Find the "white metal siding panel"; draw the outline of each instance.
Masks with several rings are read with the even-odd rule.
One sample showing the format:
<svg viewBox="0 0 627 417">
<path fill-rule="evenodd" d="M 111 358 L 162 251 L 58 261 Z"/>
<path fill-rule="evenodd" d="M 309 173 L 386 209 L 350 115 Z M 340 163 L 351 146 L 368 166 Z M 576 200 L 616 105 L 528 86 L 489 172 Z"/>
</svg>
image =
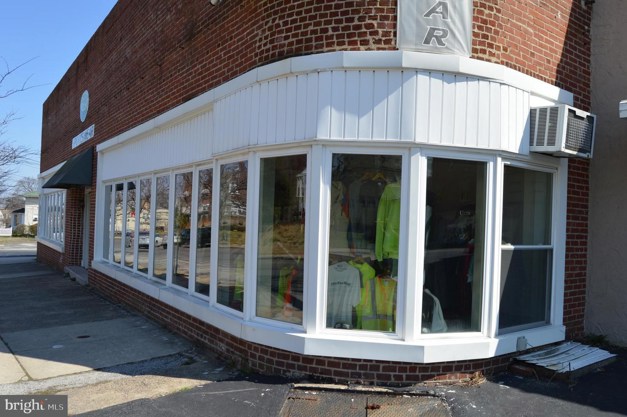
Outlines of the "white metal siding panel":
<svg viewBox="0 0 627 417">
<path fill-rule="evenodd" d="M 329 105 L 330 114 L 328 139 L 342 139 L 344 136 L 344 123 L 347 110 L 345 107 L 348 91 L 346 89 L 346 71 L 331 71 L 331 101 Z M 322 78 L 326 80 L 326 76 Z"/>
<path fill-rule="evenodd" d="M 360 119 L 359 115 L 360 107 L 360 71 L 351 71 L 346 78 L 346 82 L 345 86 L 346 90 L 346 102 L 345 100 L 346 116 L 344 122 L 344 138 L 348 140 L 357 140 L 359 137 L 359 123 Z"/>
<path fill-rule="evenodd" d="M 419 72 L 416 76 L 417 78 L 417 111 L 415 116 L 416 118 L 415 141 L 421 143 L 428 143 L 429 122 L 431 109 L 430 96 L 430 73 Z"/>
<path fill-rule="evenodd" d="M 297 140 L 298 137 L 296 132 L 297 120 L 298 114 L 297 116 L 298 84 L 298 77 L 292 76 L 287 78 L 285 98 L 286 104 L 285 108 L 286 118 L 286 122 L 284 138 L 284 142 L 291 140 Z"/>
<path fill-rule="evenodd" d="M 296 77 L 296 88 L 295 105 L 296 111 L 295 128 L 295 132 L 294 136 L 295 140 L 303 140 L 306 136 L 306 129 L 307 111 L 309 107 L 308 94 L 309 76 L 305 75 L 300 75 Z"/>
<path fill-rule="evenodd" d="M 269 101 L 269 87 L 268 83 L 262 83 L 260 86 L 259 98 L 260 96 L 259 117 L 257 141 L 256 144 L 261 145 L 265 145 L 267 142 L 268 127 Z"/>
<path fill-rule="evenodd" d="M 102 180 L 130 176 L 161 169 L 194 163 L 211 158 L 212 152 L 212 113 L 204 113 L 195 117 L 131 142 L 124 146 L 114 148 L 102 154 Z"/>
<path fill-rule="evenodd" d="M 375 71 L 373 81 L 373 124 L 372 139 L 379 140 L 385 139 L 386 135 L 387 115 L 387 101 L 389 94 L 389 90 L 387 81 L 387 72 L 381 71 Z"/>
<path fill-rule="evenodd" d="M 296 142 L 304 140 L 405 141 L 434 145 L 503 150 L 528 154 L 528 145 L 522 137 L 528 137 L 527 128 L 529 93 L 500 82 L 444 73 L 410 70 L 336 70 L 289 76 L 253 84 L 215 101 L 212 111 L 156 132 L 147 137 L 130 141 L 123 148 L 106 151 L 105 161 L 115 161 L 115 169 L 106 164 L 105 173 L 108 177 L 118 177 L 121 173 L 149 171 L 148 166 L 158 169 L 210 158 L 213 153 L 223 153 L 252 146 Z M 147 154 L 154 155 L 149 161 L 137 161 L 137 155 Z"/>
<path fill-rule="evenodd" d="M 469 83 L 467 77 L 460 76 L 456 76 L 455 90 L 454 119 L 452 124 L 453 126 L 453 135 L 456 140 L 456 142 L 463 146 L 469 146 L 468 141 L 469 137 L 468 132 L 468 110 L 469 106 L 468 99 L 468 87 Z"/>
<path fill-rule="evenodd" d="M 465 115 L 466 121 L 466 130 L 465 132 L 466 136 L 465 145 L 468 147 L 475 148 L 479 146 L 479 128 L 478 124 L 479 116 L 479 80 L 469 78 L 467 81 L 467 103 Z"/>
<path fill-rule="evenodd" d="M 322 72 L 318 74 L 317 91 L 317 102 L 309 104 L 312 106 L 315 104 L 316 112 L 308 113 L 308 127 L 307 131 L 309 137 L 310 129 L 310 118 L 312 119 L 311 122 L 315 126 L 315 130 L 312 132 L 314 137 L 322 139 L 331 139 L 332 107 L 332 92 L 333 76 L 332 72 Z M 312 96 L 316 94 L 313 90 L 313 84 L 311 89 L 308 89 L 308 94 L 311 90 Z M 316 114 L 318 115 L 317 120 L 316 119 Z"/>
<path fill-rule="evenodd" d="M 442 125 L 443 117 L 442 119 L 443 103 L 443 74 L 437 73 L 430 73 L 429 105 L 430 109 L 429 116 L 429 120 L 428 143 L 435 144 L 442 144 Z"/>
<path fill-rule="evenodd" d="M 501 84 L 490 82 L 490 89 L 489 93 L 490 109 L 488 137 L 488 147 L 492 149 L 497 149 L 503 146 L 507 147 L 507 138 L 501 135 L 501 122 L 504 122 L 509 119 L 499 114 L 499 109 L 505 110 L 511 108 L 511 103 L 506 100 L 502 100 L 501 89 Z"/>
<path fill-rule="evenodd" d="M 414 141 L 415 135 L 416 103 L 416 97 L 417 79 L 415 72 L 405 71 L 402 74 L 402 93 L 401 116 L 401 122 L 400 139 L 404 141 Z"/>
<path fill-rule="evenodd" d="M 288 78 L 282 78 L 277 80 L 277 90 L 276 113 L 275 138 L 275 143 L 282 143 L 286 141 L 286 130 L 287 108 L 287 90 Z"/>
<path fill-rule="evenodd" d="M 402 74 L 398 71 L 388 71 L 386 72 L 388 80 L 387 83 L 389 92 L 387 100 L 387 122 L 385 139 L 388 140 L 398 141 L 401 136 L 401 114 L 402 92 Z"/>
<path fill-rule="evenodd" d="M 459 116 L 455 111 L 455 103 L 457 84 L 456 76 L 449 74 L 443 74 L 442 81 L 442 93 L 441 130 L 441 141 L 440 143 L 444 145 L 463 144 L 465 140 L 463 136 L 457 137 L 455 135 L 455 118 Z"/>
<path fill-rule="evenodd" d="M 306 118 L 304 135 L 302 139 L 312 139 L 317 137 L 319 122 L 318 118 L 320 117 L 321 112 L 318 105 L 320 95 L 322 95 L 321 90 L 324 90 L 325 86 L 330 88 L 330 83 L 326 82 L 319 82 L 320 74 L 316 73 L 307 75 L 306 105 L 305 114 Z M 330 96 L 326 90 L 324 92 L 326 97 Z M 328 136 L 328 131 L 326 136 L 320 136 L 326 139 Z M 327 121 L 328 123 L 328 115 L 326 115 Z M 327 107 L 327 113 L 329 110 Z"/>
<path fill-rule="evenodd" d="M 373 103 L 374 99 L 373 93 L 374 75 L 374 71 L 359 71 L 359 113 L 358 138 L 373 138 Z"/>
</svg>

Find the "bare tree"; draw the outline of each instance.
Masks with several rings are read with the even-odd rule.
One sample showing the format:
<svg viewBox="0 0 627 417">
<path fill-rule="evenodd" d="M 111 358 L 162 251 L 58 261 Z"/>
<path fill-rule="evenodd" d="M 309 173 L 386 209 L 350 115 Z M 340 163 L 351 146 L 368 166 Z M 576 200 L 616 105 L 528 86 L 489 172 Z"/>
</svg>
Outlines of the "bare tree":
<svg viewBox="0 0 627 417">
<path fill-rule="evenodd" d="M 23 163 L 32 163 L 36 155 L 34 151 L 22 145 L 17 145 L 7 140 L 0 140 L 0 195 L 4 195 L 9 189 L 9 182 L 11 178 L 15 173 L 18 166 Z M 7 87 L 7 82 L 18 70 L 31 61 L 27 61 L 15 67 L 11 67 L 3 58 L 4 64 L 4 68 L 0 73 L 0 99 L 5 99 L 13 95 L 30 89 L 35 86 L 28 85 L 30 77 L 16 87 Z M 15 112 L 10 112 L 0 117 L 0 138 L 6 133 L 7 126 L 16 118 Z"/>
</svg>

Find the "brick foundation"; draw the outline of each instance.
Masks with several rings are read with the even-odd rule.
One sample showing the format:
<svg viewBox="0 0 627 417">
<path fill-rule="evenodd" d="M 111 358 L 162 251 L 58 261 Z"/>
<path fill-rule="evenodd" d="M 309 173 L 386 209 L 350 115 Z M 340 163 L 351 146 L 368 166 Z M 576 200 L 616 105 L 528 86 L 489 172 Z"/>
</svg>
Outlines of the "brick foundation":
<svg viewBox="0 0 627 417">
<path fill-rule="evenodd" d="M 401 362 L 310 356 L 298 354 L 242 340 L 187 314 L 173 308 L 143 293 L 133 289 L 95 270 L 89 269 L 89 284 L 111 301 L 128 306 L 196 344 L 208 349 L 220 357 L 233 363 L 236 367 L 268 375 L 277 375 L 299 379 L 304 378 L 341 383 L 354 383 L 378 385 L 408 385 L 427 381 L 448 382 L 472 379 L 479 374 L 489 375 L 504 371 L 510 362 L 512 354 L 483 360 L 457 361 L 442 363 L 420 364 Z"/>
</svg>

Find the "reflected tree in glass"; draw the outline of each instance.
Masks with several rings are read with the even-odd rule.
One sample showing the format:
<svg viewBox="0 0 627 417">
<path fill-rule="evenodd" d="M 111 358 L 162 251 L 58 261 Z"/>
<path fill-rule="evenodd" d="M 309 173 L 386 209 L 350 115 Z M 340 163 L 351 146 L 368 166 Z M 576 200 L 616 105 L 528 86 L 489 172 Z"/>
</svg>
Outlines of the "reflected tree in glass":
<svg viewBox="0 0 627 417">
<path fill-rule="evenodd" d="M 149 254 L 150 248 L 154 243 L 150 240 L 150 233 L 151 223 L 150 219 L 151 201 L 151 178 L 145 178 L 140 181 L 139 198 L 138 204 L 139 208 L 138 252 L 137 257 L 138 263 L 137 268 L 139 272 L 148 273 Z"/>
<path fill-rule="evenodd" d="M 124 239 L 122 235 L 123 227 L 123 216 L 124 212 L 123 201 L 123 183 L 115 184 L 114 211 L 114 242 L 113 259 L 115 263 L 121 263 L 122 259 L 122 243 Z"/>
<path fill-rule="evenodd" d="M 127 183 L 126 213 L 125 239 L 124 237 L 125 246 L 124 265 L 132 269 L 134 265 L 134 248 L 136 217 L 135 218 L 136 210 L 136 188 L 134 180 Z"/>
<path fill-rule="evenodd" d="M 163 242 L 162 249 L 155 248 L 153 259 L 153 276 L 161 280 L 166 280 L 167 274 L 167 236 L 169 221 L 169 199 L 170 179 L 168 175 L 156 177 L 155 225 L 154 223 L 155 235 L 155 240 L 159 239 Z"/>
<path fill-rule="evenodd" d="M 261 159 L 260 170 L 259 233 L 258 242 L 256 316 L 294 323 L 302 324 L 303 300 L 303 270 L 305 254 L 305 200 L 307 155 L 302 155 Z"/>
<path fill-rule="evenodd" d="M 198 189 L 196 243 L 196 266 L 195 289 L 197 293 L 209 296 L 210 282 L 210 272 L 211 232 L 212 223 L 211 218 L 212 214 L 213 176 L 213 169 L 203 169 L 199 171 L 198 182 Z"/>
<path fill-rule="evenodd" d="M 220 168 L 220 193 L 218 250 L 217 302 L 239 311 L 243 311 L 245 250 L 247 195 L 247 160 L 223 165 Z"/>
<path fill-rule="evenodd" d="M 175 175 L 174 206 L 174 223 L 173 256 L 173 271 L 172 280 L 173 284 L 186 288 L 188 288 L 189 283 L 191 226 L 192 194 L 193 176 L 192 171 L 185 173 L 180 173 Z"/>
</svg>

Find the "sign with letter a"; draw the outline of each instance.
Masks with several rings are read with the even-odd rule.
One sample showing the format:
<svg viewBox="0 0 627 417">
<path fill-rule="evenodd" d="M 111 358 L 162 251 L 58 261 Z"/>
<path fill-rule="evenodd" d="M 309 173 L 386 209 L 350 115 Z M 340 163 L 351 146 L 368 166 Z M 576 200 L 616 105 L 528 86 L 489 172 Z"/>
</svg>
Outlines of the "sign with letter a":
<svg viewBox="0 0 627 417">
<path fill-rule="evenodd" d="M 399 49 L 452 54 L 467 56 L 471 55 L 472 20 L 473 12 L 472 0 L 398 0 L 398 45 Z"/>
</svg>

